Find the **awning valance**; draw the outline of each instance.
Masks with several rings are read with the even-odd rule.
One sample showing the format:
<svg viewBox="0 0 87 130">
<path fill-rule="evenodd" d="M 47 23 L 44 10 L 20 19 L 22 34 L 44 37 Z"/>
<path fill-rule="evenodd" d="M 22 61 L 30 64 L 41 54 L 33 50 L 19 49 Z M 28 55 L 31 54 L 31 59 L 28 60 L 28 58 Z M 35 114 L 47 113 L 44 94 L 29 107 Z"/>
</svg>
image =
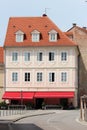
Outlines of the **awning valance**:
<svg viewBox="0 0 87 130">
<path fill-rule="evenodd" d="M 27 99 L 40 98 L 73 98 L 74 96 L 74 92 L 26 92 L 23 91 L 19 92 L 5 92 L 2 98 L 3 99 L 22 99 L 20 98 Z"/>
<path fill-rule="evenodd" d="M 74 97 L 74 92 L 36 92 L 34 96 L 36 98 L 70 98 Z"/>
<path fill-rule="evenodd" d="M 3 99 L 22 99 L 20 98 L 27 99 L 33 99 L 34 93 L 35 92 L 5 92 L 2 98 Z"/>
</svg>

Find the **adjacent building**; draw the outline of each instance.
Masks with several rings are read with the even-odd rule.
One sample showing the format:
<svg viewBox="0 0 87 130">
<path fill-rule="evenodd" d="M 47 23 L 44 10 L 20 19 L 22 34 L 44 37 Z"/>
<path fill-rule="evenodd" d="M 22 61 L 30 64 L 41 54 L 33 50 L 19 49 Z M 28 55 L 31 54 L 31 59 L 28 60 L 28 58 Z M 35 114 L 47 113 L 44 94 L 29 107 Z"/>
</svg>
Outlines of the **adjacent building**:
<svg viewBox="0 0 87 130">
<path fill-rule="evenodd" d="M 2 100 L 2 98 L 4 90 L 3 91 L 4 87 L 4 54 L 3 47 L 0 47 L 0 103 Z"/>
<path fill-rule="evenodd" d="M 9 20 L 4 46 L 5 50 L 5 91 L 3 96 L 3 100 L 4 99 L 8 101 L 12 104 L 26 104 L 31 103 L 37 108 L 41 108 L 42 103 L 49 104 L 60 104 L 64 107 L 67 106 L 72 103 L 76 108 L 77 106 L 78 82 L 78 51 L 76 43 L 71 40 L 57 27 L 54 22 L 50 20 L 48 16 L 44 14 L 42 17 L 11 17 Z"/>
<path fill-rule="evenodd" d="M 79 93 L 78 97 L 79 96 L 80 99 L 80 96 L 85 95 L 87 95 L 87 31 L 86 27 L 82 27 L 82 28 L 78 26 L 74 23 L 72 28 L 69 29 L 66 33 L 66 34 L 71 40 L 76 42 L 78 46 L 79 52 L 80 52 L 79 55 L 80 53 L 78 60 L 79 69 L 77 70 L 79 70 L 78 73 L 79 79 L 78 80 L 78 84 L 79 88 L 78 89 Z"/>
</svg>

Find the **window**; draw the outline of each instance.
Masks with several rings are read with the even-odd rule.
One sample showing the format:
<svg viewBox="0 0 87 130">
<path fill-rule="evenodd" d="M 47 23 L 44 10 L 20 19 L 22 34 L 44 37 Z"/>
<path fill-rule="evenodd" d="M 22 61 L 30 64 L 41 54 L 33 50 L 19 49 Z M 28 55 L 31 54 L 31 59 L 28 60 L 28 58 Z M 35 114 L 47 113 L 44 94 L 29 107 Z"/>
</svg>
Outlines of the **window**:
<svg viewBox="0 0 87 130">
<path fill-rule="evenodd" d="M 32 34 L 32 41 L 34 42 L 38 42 L 39 40 L 39 34 Z"/>
<path fill-rule="evenodd" d="M 51 30 L 49 33 L 49 41 L 56 42 L 57 40 L 57 32 L 55 30 Z"/>
<path fill-rule="evenodd" d="M 55 80 L 55 73 L 49 73 L 49 82 L 54 82 Z"/>
<path fill-rule="evenodd" d="M 32 42 L 39 42 L 40 38 L 40 32 L 39 32 L 36 30 L 35 30 L 31 33 L 32 35 Z"/>
<path fill-rule="evenodd" d="M 49 61 L 53 61 L 54 59 L 54 52 L 49 52 Z"/>
<path fill-rule="evenodd" d="M 19 30 L 20 31 L 18 31 L 14 34 L 16 34 L 16 42 L 23 42 L 24 38 L 24 33 L 23 32 Z"/>
<path fill-rule="evenodd" d="M 67 52 L 62 52 L 61 55 L 61 61 L 67 61 Z"/>
<path fill-rule="evenodd" d="M 67 80 L 67 73 L 66 72 L 62 72 L 61 75 L 61 80 L 62 82 L 66 82 Z"/>
<path fill-rule="evenodd" d="M 30 61 L 30 53 L 29 52 L 25 52 L 24 55 L 24 61 Z"/>
<path fill-rule="evenodd" d="M 13 82 L 17 82 L 18 80 L 18 73 L 17 72 L 13 72 L 12 75 L 12 80 Z"/>
<path fill-rule="evenodd" d="M 56 34 L 50 34 L 50 41 L 55 41 L 56 37 Z"/>
<path fill-rule="evenodd" d="M 43 59 L 43 54 L 44 53 L 40 52 L 38 53 L 37 54 L 37 61 L 42 61 Z"/>
<path fill-rule="evenodd" d="M 25 76 L 25 82 L 30 81 L 30 73 L 27 73 L 26 71 Z"/>
<path fill-rule="evenodd" d="M 13 52 L 12 55 L 12 61 L 18 61 L 18 53 L 17 52 Z"/>
<path fill-rule="evenodd" d="M 37 81 L 40 82 L 42 81 L 42 72 L 38 73 L 37 74 Z"/>
</svg>

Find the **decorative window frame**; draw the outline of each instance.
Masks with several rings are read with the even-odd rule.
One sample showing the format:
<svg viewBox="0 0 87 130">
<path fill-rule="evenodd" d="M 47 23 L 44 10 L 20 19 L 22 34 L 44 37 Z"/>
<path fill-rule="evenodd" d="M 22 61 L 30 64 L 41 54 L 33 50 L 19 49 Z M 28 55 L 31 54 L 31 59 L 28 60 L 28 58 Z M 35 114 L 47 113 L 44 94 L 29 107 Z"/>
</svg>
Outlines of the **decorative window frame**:
<svg viewBox="0 0 87 130">
<path fill-rule="evenodd" d="M 18 62 L 18 55 L 19 55 L 18 51 L 14 51 L 10 54 L 12 55 L 11 62 L 15 62 L 13 63 Z M 15 54 L 17 54 L 17 60 L 13 60 L 14 58 L 13 59 L 13 54 L 17 53 Z"/>
<path fill-rule="evenodd" d="M 55 30 L 51 30 L 49 33 L 49 41 L 52 42 L 57 42 L 57 32 Z"/>
<path fill-rule="evenodd" d="M 40 32 L 36 30 L 35 30 L 31 32 L 32 38 L 32 42 L 39 42 L 40 40 Z"/>
<path fill-rule="evenodd" d="M 16 42 L 23 42 L 24 38 L 24 32 L 23 32 L 20 30 L 15 33 L 16 37 Z"/>
<path fill-rule="evenodd" d="M 25 51 L 23 52 L 24 60 L 25 64 L 26 62 L 30 62 L 31 56 L 31 52 L 27 51 Z M 25 58 L 26 56 L 24 55 L 29 54 L 29 57 L 27 59 Z M 26 59 L 26 60 L 25 61 L 25 59 Z"/>
<path fill-rule="evenodd" d="M 66 51 L 61 51 L 60 54 L 60 61 L 63 62 L 67 62 L 68 60 L 68 51 L 64 50 Z M 62 57 L 63 52 L 64 53 L 66 53 L 66 57 Z"/>
<path fill-rule="evenodd" d="M 69 79 L 68 74 L 69 74 L 68 71 L 61 71 L 60 74 L 60 82 L 63 83 L 68 83 L 68 77 Z M 64 74 L 65 74 L 65 75 L 61 75 Z M 66 77 L 64 76 L 66 75 Z"/>
<path fill-rule="evenodd" d="M 18 72 L 12 72 L 12 77 L 11 78 L 12 80 L 11 81 L 15 83 L 19 82 L 18 81 Z M 17 74 L 17 75 L 16 76 L 16 74 Z"/>
</svg>

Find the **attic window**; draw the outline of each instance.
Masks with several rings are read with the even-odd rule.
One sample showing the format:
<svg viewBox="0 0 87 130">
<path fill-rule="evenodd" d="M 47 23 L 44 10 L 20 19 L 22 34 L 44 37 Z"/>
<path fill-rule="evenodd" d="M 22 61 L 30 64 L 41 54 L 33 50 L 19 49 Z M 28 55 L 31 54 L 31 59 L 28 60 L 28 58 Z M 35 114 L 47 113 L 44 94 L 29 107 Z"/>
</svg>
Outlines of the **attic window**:
<svg viewBox="0 0 87 130">
<path fill-rule="evenodd" d="M 18 31 L 14 34 L 16 34 L 16 42 L 23 42 L 24 38 L 24 33 L 23 32 L 19 30 L 20 31 Z"/>
<path fill-rule="evenodd" d="M 39 32 L 36 30 L 35 30 L 31 33 L 32 35 L 32 42 L 39 42 L 40 38 L 40 32 Z"/>
<path fill-rule="evenodd" d="M 49 41 L 52 42 L 56 42 L 57 40 L 57 32 L 55 30 L 51 30 L 49 33 Z"/>
</svg>

